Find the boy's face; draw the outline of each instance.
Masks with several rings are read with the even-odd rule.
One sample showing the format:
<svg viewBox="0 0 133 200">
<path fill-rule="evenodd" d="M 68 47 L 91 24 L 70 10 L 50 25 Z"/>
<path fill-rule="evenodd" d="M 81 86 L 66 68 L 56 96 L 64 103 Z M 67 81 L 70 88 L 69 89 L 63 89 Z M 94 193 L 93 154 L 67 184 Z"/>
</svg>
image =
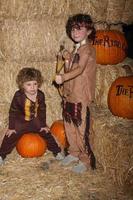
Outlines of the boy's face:
<svg viewBox="0 0 133 200">
<path fill-rule="evenodd" d="M 82 42 L 82 41 L 87 39 L 91 32 L 91 30 L 88 30 L 85 26 L 84 24 L 78 24 L 80 25 L 76 25 L 72 27 L 71 34 L 71 38 L 76 42 Z"/>
<path fill-rule="evenodd" d="M 35 95 L 36 94 L 38 89 L 38 85 L 37 81 L 33 80 L 34 81 L 27 81 L 23 83 L 23 87 L 25 94 L 31 95 Z"/>
</svg>

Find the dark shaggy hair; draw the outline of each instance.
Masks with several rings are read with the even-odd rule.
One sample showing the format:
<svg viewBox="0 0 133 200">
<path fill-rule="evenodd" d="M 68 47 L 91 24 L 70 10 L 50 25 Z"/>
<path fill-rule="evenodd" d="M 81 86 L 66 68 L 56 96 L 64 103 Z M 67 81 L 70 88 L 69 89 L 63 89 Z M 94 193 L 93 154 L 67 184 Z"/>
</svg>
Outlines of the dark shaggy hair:
<svg viewBox="0 0 133 200">
<path fill-rule="evenodd" d="M 18 74 L 16 79 L 16 83 L 17 83 L 19 88 L 22 89 L 23 89 L 23 86 L 24 82 L 31 81 L 37 81 L 38 85 L 38 87 L 42 87 L 41 86 L 43 82 L 43 78 L 40 71 L 34 68 L 26 67 L 22 69 L 21 69 Z"/>
<path fill-rule="evenodd" d="M 71 32 L 73 27 L 78 28 L 76 29 L 80 28 L 81 25 L 86 27 L 88 31 L 89 30 L 92 30 L 91 34 L 87 37 L 89 38 L 87 39 L 94 40 L 96 31 L 94 27 L 94 25 L 92 21 L 91 16 L 87 14 L 77 14 L 69 17 L 67 22 L 66 25 L 66 32 L 69 38 L 72 39 L 71 36 Z"/>
</svg>

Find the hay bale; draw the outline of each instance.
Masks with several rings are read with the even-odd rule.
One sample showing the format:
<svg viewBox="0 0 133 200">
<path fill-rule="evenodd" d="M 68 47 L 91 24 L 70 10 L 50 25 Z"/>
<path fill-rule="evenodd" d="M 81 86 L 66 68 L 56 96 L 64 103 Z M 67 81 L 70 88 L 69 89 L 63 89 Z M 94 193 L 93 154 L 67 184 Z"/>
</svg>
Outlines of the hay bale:
<svg viewBox="0 0 133 200">
<path fill-rule="evenodd" d="M 43 19 L 37 20 L 30 20 L 30 19 L 25 21 L 21 20 L 14 20 L 10 19 L 8 20 L 4 20 L 4 22 L 2 26 L 2 40 L 4 41 L 4 45 L 1 46 L 1 51 L 3 52 L 5 59 L 3 60 L 7 60 L 21 62 L 38 62 L 47 61 L 47 62 L 55 60 L 56 55 L 59 49 L 60 44 L 64 41 L 65 41 L 66 45 L 65 43 L 66 49 L 71 43 L 71 42 L 66 35 L 65 30 L 65 19 L 61 18 L 56 18 L 56 19 L 52 17 L 50 19 L 47 15 L 43 21 Z"/>
<path fill-rule="evenodd" d="M 89 13 L 95 20 L 96 21 L 105 21 L 116 22 L 121 21 L 129 23 L 131 23 L 133 20 L 132 4 L 132 0 L 123 0 L 119 1 L 115 0 L 109 0 L 111 1 L 103 0 L 99 1 L 99 0 L 88 1 L 80 0 L 61 0 L 63 1 L 57 0 L 35 0 L 19 1 L 9 0 L 11 1 L 4 0 L 2 2 L 1 0 L 1 5 L 0 20 L 2 20 L 5 18 L 11 18 L 19 20 L 20 19 L 24 19 L 22 20 L 29 19 L 41 19 L 47 17 L 45 16 L 61 17 L 66 16 L 81 12 Z"/>
<path fill-rule="evenodd" d="M 117 78 L 123 76 L 127 76 L 132 74 L 133 72 L 133 59 L 127 58 L 123 61 L 123 62 L 116 65 L 97 65 L 96 85 L 95 99 L 96 105 L 101 107 L 104 108 L 108 108 L 107 99 L 109 89 L 113 81 Z"/>
<path fill-rule="evenodd" d="M 11 0 L 9 1 L 4 0 L 2 1 L 1 2 L 1 17 L 7 18 L 26 19 L 30 19 L 41 18 L 46 15 L 52 16 L 50 15 L 58 16 L 68 13 L 69 8 L 69 4 L 65 1 L 52 0 L 46 1 L 48 0 L 36 0 L 18 1 Z M 65 10 L 64 8 L 65 6 Z"/>
<path fill-rule="evenodd" d="M 133 23 L 133 8 L 132 10 L 133 6 L 132 8 L 133 2 L 133 0 L 127 0 L 129 1 L 125 1 L 125 3 L 124 12 L 122 12 L 122 16 L 121 21 L 125 23 L 129 24 Z"/>
<path fill-rule="evenodd" d="M 100 20 L 105 20 L 105 16 L 104 14 L 106 9 L 107 3 L 105 0 L 101 0 L 100 3 L 98 0 L 90 1 L 92 2 L 81 0 L 61 0 L 63 1 L 57 0 L 37 0 L 17 1 L 11 0 L 9 1 L 3 0 L 1 3 L 1 8 L 0 17 L 1 19 L 6 18 L 11 18 L 19 20 L 20 19 L 41 19 L 46 17 L 47 16 L 51 17 L 52 15 L 55 19 L 55 17 L 59 17 L 62 18 L 62 17 L 70 15 L 81 12 L 89 13 L 94 17 Z"/>
<path fill-rule="evenodd" d="M 107 14 L 106 21 L 109 22 L 120 22 L 121 20 L 123 11 L 125 7 L 125 0 L 118 1 L 114 0 L 110 0 L 108 1 Z"/>
<path fill-rule="evenodd" d="M 102 109 L 95 106 L 92 107 L 93 123 L 93 131 L 91 136 L 93 139 L 93 144 L 94 152 L 98 161 L 102 164 L 103 167 L 105 172 L 106 173 L 112 177 L 114 182 L 120 185 L 124 185 L 127 178 L 129 172 L 133 167 L 133 125 L 132 120 L 127 120 L 122 118 L 116 117 L 115 117 L 106 109 Z"/>
<path fill-rule="evenodd" d="M 99 0 L 88 1 L 80 0 L 73 0 L 69 1 L 63 0 L 62 1 L 56 0 L 38 0 L 16 1 L 12 0 L 8 1 L 4 0 L 2 2 L 1 0 L 1 5 L 0 20 L 7 19 L 28 20 L 41 19 L 45 19 L 46 16 L 50 16 L 49 17 L 53 16 L 54 18 L 58 17 L 62 18 L 62 16 L 66 16 L 67 17 L 70 15 L 81 12 L 88 13 L 91 15 L 95 22 L 96 21 L 107 21 L 112 23 L 117 22 L 117 23 L 121 21 L 124 22 L 128 23 L 132 23 L 133 19 L 132 4 L 132 0 L 123 0 L 119 1 L 115 0 L 108 1 L 104 0 L 99 1 Z"/>
</svg>

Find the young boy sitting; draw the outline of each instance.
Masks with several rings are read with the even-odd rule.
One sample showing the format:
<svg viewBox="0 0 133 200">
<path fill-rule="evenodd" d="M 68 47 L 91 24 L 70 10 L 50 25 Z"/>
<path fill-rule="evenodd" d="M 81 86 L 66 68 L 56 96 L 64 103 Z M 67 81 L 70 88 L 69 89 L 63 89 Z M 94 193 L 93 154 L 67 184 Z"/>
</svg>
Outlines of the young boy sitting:
<svg viewBox="0 0 133 200">
<path fill-rule="evenodd" d="M 0 149 L 0 164 L 2 164 L 7 155 L 11 153 L 16 144 L 22 135 L 29 132 L 35 132 L 39 133 L 39 135 L 47 141 L 47 146 L 49 151 L 54 152 L 53 153 L 57 160 L 60 160 L 64 158 L 62 154 L 61 153 L 61 149 L 60 149 L 46 124 L 46 110 L 45 97 L 44 93 L 40 90 L 39 89 L 41 86 L 43 82 L 43 78 L 40 71 L 34 68 L 28 68 L 28 67 L 20 70 L 17 76 L 16 82 L 17 82 L 19 89 L 20 90 L 16 91 L 12 101 L 11 104 L 9 112 L 9 126 L 3 139 Z"/>
</svg>

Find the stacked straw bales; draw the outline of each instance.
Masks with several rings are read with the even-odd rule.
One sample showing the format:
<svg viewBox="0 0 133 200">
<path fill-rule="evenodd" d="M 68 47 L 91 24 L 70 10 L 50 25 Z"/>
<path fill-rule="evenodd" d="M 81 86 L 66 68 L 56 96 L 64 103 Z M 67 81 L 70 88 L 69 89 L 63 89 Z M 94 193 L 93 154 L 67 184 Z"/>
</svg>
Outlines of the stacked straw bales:
<svg viewBox="0 0 133 200">
<path fill-rule="evenodd" d="M 93 106 L 92 108 L 93 120 L 93 130 L 91 134 L 91 141 L 93 141 L 93 147 L 97 160 L 101 163 L 104 168 L 105 173 L 106 173 L 112 177 L 114 182 L 119 185 L 129 184 L 128 177 L 129 172 L 132 170 L 133 164 L 133 144 L 132 146 L 133 140 L 133 125 L 132 120 L 123 119 L 118 117 L 113 116 L 109 111 L 108 109 L 105 109 Z"/>
<path fill-rule="evenodd" d="M 26 19 L 45 19 L 46 16 L 52 16 L 56 18 L 62 18 L 62 16 L 66 16 L 80 12 L 90 13 L 93 18 L 97 21 L 118 22 L 122 21 L 120 22 L 131 23 L 133 20 L 133 16 L 132 9 L 133 1 L 131 0 L 123 0 L 119 1 L 115 0 L 100 0 L 102 1 L 96 0 L 91 1 L 79 0 L 61 0 L 63 1 L 57 0 L 26 0 L 28 1 L 20 0 L 16 0 L 18 1 L 12 0 L 1 0 L 0 3 L 1 6 L 0 11 L 0 19 L 4 19 L 11 18 L 19 20 L 21 19 L 25 20 Z"/>
<path fill-rule="evenodd" d="M 104 22 L 118 24 L 110 27 L 121 30 L 121 25 L 117 22 L 123 22 L 128 24 L 133 22 L 133 14 L 132 10 L 133 0 L 123 0 L 119 1 L 115 0 L 95 0 L 91 1 L 79 0 L 26 0 L 28 1 L 22 0 L 0 0 L 0 77 L 0 131 L 7 126 L 8 120 L 8 111 L 10 103 L 14 93 L 17 88 L 15 81 L 16 75 L 20 69 L 26 66 L 30 66 L 40 69 L 44 77 L 45 81 L 41 89 L 46 93 L 47 115 L 47 121 L 48 125 L 52 125 L 53 121 L 61 118 L 61 108 L 60 104 L 61 100 L 58 92 L 51 83 L 55 72 L 56 60 L 56 55 L 59 49 L 60 44 L 64 42 L 66 48 L 71 48 L 72 44 L 66 35 L 65 30 L 65 24 L 68 17 L 70 15 L 81 12 L 90 14 L 96 24 L 96 29 L 104 28 Z M 94 149 L 97 159 L 103 166 L 106 172 L 111 173 L 114 181 L 123 184 L 130 170 L 133 165 L 132 161 L 133 159 L 131 155 L 133 154 L 132 143 L 133 140 L 131 132 L 132 132 L 131 124 L 128 120 L 120 119 L 111 115 L 107 105 L 107 96 L 109 88 L 112 82 L 119 76 L 127 75 L 129 69 L 125 67 L 127 64 L 132 72 L 133 61 L 127 58 L 125 61 L 117 65 L 111 66 L 107 65 L 105 66 L 97 65 L 96 102 L 95 100 L 96 107 L 92 108 L 92 112 L 94 121 L 93 126 L 94 134 L 92 134 L 94 142 Z"/>
<path fill-rule="evenodd" d="M 51 17 L 50 19 L 46 15 L 45 19 L 37 19 L 31 20 L 29 19 L 24 21 L 20 20 L 12 20 L 14 19 L 5 20 L 3 26 L 2 25 L 3 41 L 3 48 L 1 48 L 2 53 L 3 51 L 4 58 L 7 60 L 15 61 L 20 63 L 25 62 L 23 63 L 31 62 L 50 61 L 48 62 L 55 60 L 56 54 L 59 48 L 60 38 L 62 36 L 64 20 L 58 20 Z M 55 25 L 56 23 L 56 26 L 53 30 L 53 25 Z"/>
</svg>

